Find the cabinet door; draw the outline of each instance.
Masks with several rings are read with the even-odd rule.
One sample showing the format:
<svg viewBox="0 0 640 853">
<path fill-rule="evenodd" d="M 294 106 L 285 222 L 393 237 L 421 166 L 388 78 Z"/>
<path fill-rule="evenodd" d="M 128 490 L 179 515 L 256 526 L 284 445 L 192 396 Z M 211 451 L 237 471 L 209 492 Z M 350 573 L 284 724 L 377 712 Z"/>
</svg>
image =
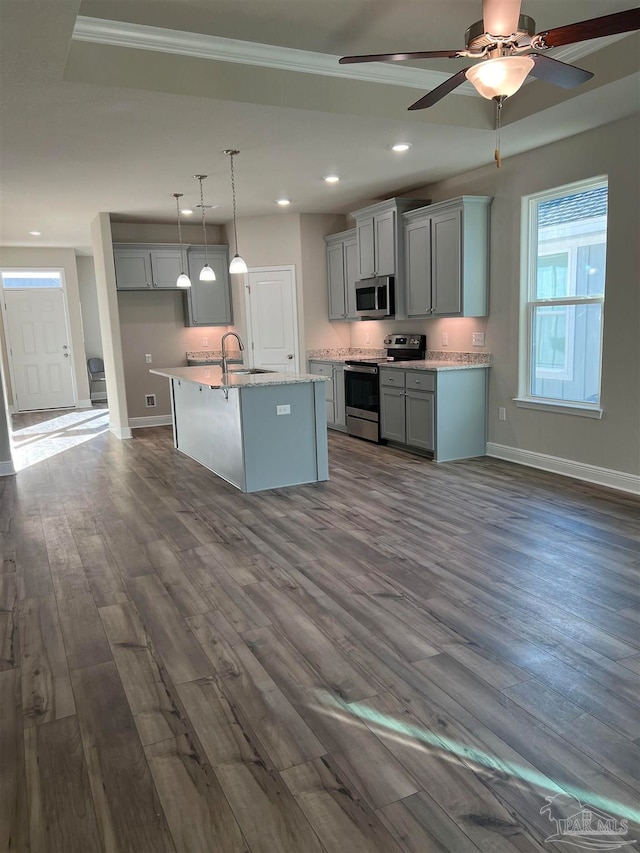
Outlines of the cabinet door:
<svg viewBox="0 0 640 853">
<path fill-rule="evenodd" d="M 328 320 L 342 320 L 346 318 L 345 278 L 344 245 L 342 241 L 327 247 L 328 298 Z"/>
<path fill-rule="evenodd" d="M 334 422 L 339 425 L 346 426 L 345 391 L 344 366 L 333 366 L 334 405 Z"/>
<path fill-rule="evenodd" d="M 177 289 L 177 279 L 181 272 L 186 271 L 183 257 L 179 248 L 175 249 L 159 249 L 150 251 L 153 287 L 157 289 L 168 289 L 173 290 Z"/>
<path fill-rule="evenodd" d="M 392 276 L 396 274 L 396 213 L 394 209 L 375 216 L 374 225 L 375 269 L 375 274 L 381 276 L 387 275 Z"/>
<path fill-rule="evenodd" d="M 381 437 L 387 439 L 404 443 L 406 431 L 405 426 L 405 394 L 404 390 L 381 386 L 380 394 Z"/>
<path fill-rule="evenodd" d="M 431 219 L 411 221 L 406 227 L 405 234 L 405 243 L 406 257 L 405 262 L 407 293 L 407 317 L 428 315 L 432 309 L 431 298 Z"/>
<path fill-rule="evenodd" d="M 114 248 L 114 259 L 117 289 L 145 289 L 153 287 L 150 251 L 141 249 Z"/>
<path fill-rule="evenodd" d="M 359 279 L 358 270 L 358 246 L 356 237 L 344 241 L 345 294 L 346 308 L 346 313 L 347 319 L 358 319 L 356 313 L 355 282 Z"/>
<path fill-rule="evenodd" d="M 408 390 L 406 392 L 406 444 L 425 450 L 434 451 L 434 404 L 435 396 L 432 392 Z"/>
<path fill-rule="evenodd" d="M 365 278 L 373 276 L 376 271 L 376 260 L 374 248 L 375 239 L 374 232 L 374 219 L 372 216 L 357 220 L 358 273 L 358 278 Z"/>
<path fill-rule="evenodd" d="M 455 210 L 448 213 L 434 216 L 432 220 L 432 292 L 433 314 L 451 315 L 460 314 L 462 309 L 461 248 L 461 236 L 462 214 L 461 210 Z"/>
<path fill-rule="evenodd" d="M 184 291 L 185 307 L 185 325 L 194 326 L 230 325 L 232 321 L 232 313 L 230 289 L 228 270 L 228 257 L 226 249 L 214 249 L 208 251 L 208 260 L 216 275 L 216 280 L 212 282 L 201 282 L 198 277 L 201 269 L 205 262 L 205 251 L 189 251 L 188 256 L 189 277 L 192 283 L 192 287 Z"/>
</svg>

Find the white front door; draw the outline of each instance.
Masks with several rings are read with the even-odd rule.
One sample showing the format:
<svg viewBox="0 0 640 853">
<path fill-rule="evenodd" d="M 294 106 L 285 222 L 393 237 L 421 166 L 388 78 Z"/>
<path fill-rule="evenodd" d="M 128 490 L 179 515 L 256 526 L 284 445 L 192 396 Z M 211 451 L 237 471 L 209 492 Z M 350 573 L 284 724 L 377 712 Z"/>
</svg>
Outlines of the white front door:
<svg viewBox="0 0 640 853">
<path fill-rule="evenodd" d="M 248 333 L 253 366 L 283 372 L 299 372 L 297 313 L 294 267 L 251 269 L 248 275 L 247 297 Z"/>
<path fill-rule="evenodd" d="M 62 289 L 37 288 L 22 290 L 4 289 L 5 325 L 11 370 L 15 410 L 20 412 L 52 408 L 66 408 L 75 406 L 74 382 L 65 304 Z"/>
</svg>

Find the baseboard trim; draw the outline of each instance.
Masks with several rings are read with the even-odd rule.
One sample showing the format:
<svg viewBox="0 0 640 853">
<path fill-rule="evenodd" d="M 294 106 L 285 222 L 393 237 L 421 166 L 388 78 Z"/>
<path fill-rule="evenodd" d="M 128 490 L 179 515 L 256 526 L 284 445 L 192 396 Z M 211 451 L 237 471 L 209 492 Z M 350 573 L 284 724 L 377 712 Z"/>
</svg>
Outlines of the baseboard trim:
<svg viewBox="0 0 640 853">
<path fill-rule="evenodd" d="M 161 415 L 141 417 L 129 418 L 129 424 L 130 428 L 134 429 L 148 427 L 172 425 L 172 418 L 170 414 L 165 415 Z"/>
<path fill-rule="evenodd" d="M 110 426 L 109 431 L 119 439 L 128 439 L 132 438 L 132 430 L 128 427 L 118 427 Z"/>
<path fill-rule="evenodd" d="M 10 476 L 15 475 L 16 471 L 14 465 L 12 461 L 2 461 L 0 464 L 0 477 Z"/>
<path fill-rule="evenodd" d="M 640 476 L 540 453 L 489 442 L 486 446 L 487 455 L 496 458 L 551 472 L 640 496 Z"/>
</svg>

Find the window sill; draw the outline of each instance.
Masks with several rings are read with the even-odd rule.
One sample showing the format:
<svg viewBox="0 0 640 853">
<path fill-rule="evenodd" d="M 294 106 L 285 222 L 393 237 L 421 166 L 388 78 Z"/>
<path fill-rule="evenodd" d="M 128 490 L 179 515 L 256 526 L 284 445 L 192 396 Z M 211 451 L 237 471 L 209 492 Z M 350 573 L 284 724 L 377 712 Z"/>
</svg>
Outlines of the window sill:
<svg viewBox="0 0 640 853">
<path fill-rule="evenodd" d="M 541 410 L 555 413 L 568 414 L 590 418 L 601 419 L 603 415 L 603 409 L 585 404 L 564 402 L 557 402 L 544 400 L 537 398 L 521 397 L 513 399 L 517 407 L 524 408 Z"/>
</svg>

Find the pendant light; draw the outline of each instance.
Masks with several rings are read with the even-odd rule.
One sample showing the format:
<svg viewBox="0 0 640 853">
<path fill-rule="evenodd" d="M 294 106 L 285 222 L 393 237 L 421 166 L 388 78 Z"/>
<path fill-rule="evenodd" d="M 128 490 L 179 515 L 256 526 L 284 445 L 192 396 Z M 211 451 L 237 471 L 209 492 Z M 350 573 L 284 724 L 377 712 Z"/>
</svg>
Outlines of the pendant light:
<svg viewBox="0 0 640 853">
<path fill-rule="evenodd" d="M 177 279 L 176 284 L 177 288 L 191 288 L 191 283 L 190 278 L 185 273 L 183 267 L 183 247 L 181 231 L 179 200 L 183 195 L 182 193 L 173 193 L 172 195 L 176 201 L 176 207 L 178 231 L 181 261 L 181 272 Z"/>
<path fill-rule="evenodd" d="M 206 235 L 205 208 L 203 193 L 203 181 L 208 175 L 195 175 L 194 177 L 199 181 L 200 187 L 200 202 L 199 206 L 201 210 L 202 226 L 203 230 L 205 254 L 205 263 L 199 274 L 199 280 L 204 281 L 211 282 L 216 280 L 216 276 L 214 271 L 210 266 L 208 262 L 207 240 Z"/>
<path fill-rule="evenodd" d="M 236 196 L 235 189 L 234 166 L 233 158 L 240 153 L 239 150 L 231 149 L 226 149 L 222 152 L 230 157 L 230 164 L 233 208 L 233 221 L 235 248 L 236 251 L 230 263 L 229 270 L 230 274 L 244 274 L 248 272 L 247 264 L 238 253 L 237 227 L 236 222 Z"/>
</svg>

